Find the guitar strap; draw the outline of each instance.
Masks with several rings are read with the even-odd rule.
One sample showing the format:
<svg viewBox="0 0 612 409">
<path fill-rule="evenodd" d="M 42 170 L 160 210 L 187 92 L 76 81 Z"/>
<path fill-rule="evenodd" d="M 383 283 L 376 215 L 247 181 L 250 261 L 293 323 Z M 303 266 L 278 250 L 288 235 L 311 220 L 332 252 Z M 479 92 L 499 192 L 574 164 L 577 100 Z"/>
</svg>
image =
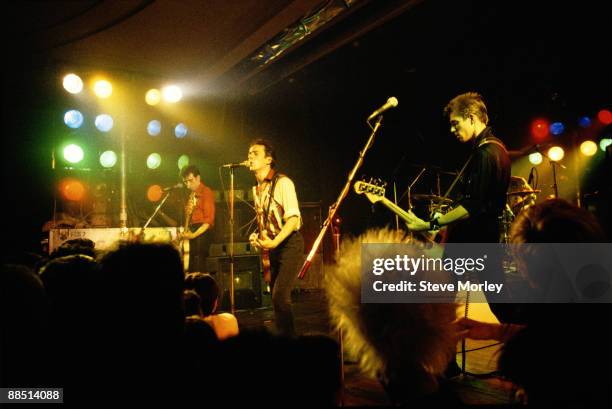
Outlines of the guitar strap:
<svg viewBox="0 0 612 409">
<path fill-rule="evenodd" d="M 471 154 L 454 180 L 446 192 L 443 197 L 446 199 L 452 190 L 463 175 L 466 169 L 473 158 L 477 150 L 476 148 Z M 506 148 L 499 140 L 492 138 L 485 138 L 478 144 L 477 148 L 479 148 L 487 144 L 492 143 L 497 145 L 501 147 L 505 152 Z"/>
<path fill-rule="evenodd" d="M 280 177 L 284 176 L 283 175 L 279 173 L 275 173 L 272 179 L 270 188 L 269 193 L 269 198 L 263 217 L 263 224 L 261 228 L 266 229 L 268 225 L 269 216 L 270 212 L 270 208 L 271 204 L 274 199 L 274 192 L 276 185 L 276 183 Z"/>
</svg>

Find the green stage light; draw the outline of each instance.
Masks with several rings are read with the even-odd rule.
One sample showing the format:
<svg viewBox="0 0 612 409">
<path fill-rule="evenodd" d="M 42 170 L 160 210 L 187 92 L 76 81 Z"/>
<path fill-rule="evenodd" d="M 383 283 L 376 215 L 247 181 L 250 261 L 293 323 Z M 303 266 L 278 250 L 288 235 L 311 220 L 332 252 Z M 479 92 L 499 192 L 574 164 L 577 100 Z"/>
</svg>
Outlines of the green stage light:
<svg viewBox="0 0 612 409">
<path fill-rule="evenodd" d="M 71 163 L 77 163 L 81 161 L 84 157 L 84 153 L 82 148 L 79 146 L 75 144 L 70 144 L 64 148 L 63 152 L 65 160 Z"/>
<path fill-rule="evenodd" d="M 103 167 L 107 168 L 111 168 L 112 167 L 116 164 L 117 160 L 117 156 L 115 152 L 111 150 L 103 152 L 100 156 L 100 163 Z"/>
<path fill-rule="evenodd" d="M 189 165 L 189 156 L 185 154 L 183 155 L 181 155 L 178 160 L 178 168 L 181 169 L 184 167 Z"/>
<path fill-rule="evenodd" d="M 157 153 L 151 153 L 147 158 L 146 162 L 149 169 L 157 169 L 161 164 L 161 156 Z"/>
</svg>

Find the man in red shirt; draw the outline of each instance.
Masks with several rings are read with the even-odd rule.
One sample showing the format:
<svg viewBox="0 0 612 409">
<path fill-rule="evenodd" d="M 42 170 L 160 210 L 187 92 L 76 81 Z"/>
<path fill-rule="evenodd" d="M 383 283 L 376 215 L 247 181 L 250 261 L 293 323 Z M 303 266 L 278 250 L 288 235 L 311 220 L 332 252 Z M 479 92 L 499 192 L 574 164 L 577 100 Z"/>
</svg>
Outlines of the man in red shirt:
<svg viewBox="0 0 612 409">
<path fill-rule="evenodd" d="M 185 208 L 186 221 L 187 227 L 183 235 L 184 239 L 189 240 L 189 272 L 206 272 L 206 261 L 212 236 L 210 231 L 214 224 L 215 210 L 215 202 L 214 195 L 211 189 L 202 183 L 199 169 L 194 165 L 190 165 L 183 168 L 180 173 L 182 179 L 184 184 L 191 192 Z"/>
</svg>

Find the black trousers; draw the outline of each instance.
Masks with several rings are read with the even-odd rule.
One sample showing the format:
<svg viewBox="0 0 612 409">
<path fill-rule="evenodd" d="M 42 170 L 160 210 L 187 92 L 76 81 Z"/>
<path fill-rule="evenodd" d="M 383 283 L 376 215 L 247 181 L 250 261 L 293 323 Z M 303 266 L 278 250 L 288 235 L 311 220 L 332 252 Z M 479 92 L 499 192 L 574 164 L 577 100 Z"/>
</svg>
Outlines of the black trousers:
<svg viewBox="0 0 612 409">
<path fill-rule="evenodd" d="M 289 236 L 276 248 L 270 251 L 271 282 L 272 300 L 274 311 L 276 328 L 280 334 L 291 336 L 295 334 L 294 322 L 291 298 L 291 293 L 304 258 L 304 243 L 302 235 L 298 232 L 294 232 Z"/>
<path fill-rule="evenodd" d="M 206 261 L 209 254 L 209 248 L 212 241 L 212 233 L 210 227 L 206 232 L 196 238 L 189 241 L 189 263 L 188 272 L 207 272 Z M 202 224 L 194 224 L 190 226 L 190 232 L 195 232 Z"/>
</svg>

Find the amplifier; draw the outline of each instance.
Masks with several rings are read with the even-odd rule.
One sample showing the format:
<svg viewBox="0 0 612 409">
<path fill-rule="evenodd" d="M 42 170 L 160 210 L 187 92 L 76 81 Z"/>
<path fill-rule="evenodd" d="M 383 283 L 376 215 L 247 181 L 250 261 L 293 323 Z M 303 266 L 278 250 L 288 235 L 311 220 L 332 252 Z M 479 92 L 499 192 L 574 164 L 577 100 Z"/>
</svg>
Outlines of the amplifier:
<svg viewBox="0 0 612 409">
<path fill-rule="evenodd" d="M 234 288 L 235 306 L 239 309 L 247 309 L 258 308 L 262 306 L 262 286 L 261 263 L 259 255 L 234 256 Z M 220 309 L 225 310 L 230 310 L 230 297 L 229 293 L 230 285 L 230 266 L 229 257 L 207 257 L 207 271 L 215 277 L 220 288 L 220 293 L 222 296 L 220 302 Z"/>
<path fill-rule="evenodd" d="M 259 251 L 255 248 L 253 248 L 249 242 L 234 242 L 234 255 L 258 255 Z M 221 257 L 229 255 L 230 243 L 214 243 L 210 245 L 209 256 L 214 257 Z"/>
<path fill-rule="evenodd" d="M 145 229 L 143 237 L 140 237 L 143 229 L 139 227 L 122 229 L 120 228 L 98 228 L 76 229 L 51 229 L 49 232 L 49 253 L 51 253 L 56 249 L 64 242 L 68 240 L 80 238 L 86 238 L 92 240 L 95 244 L 95 249 L 101 251 L 112 249 L 115 244 L 120 240 L 135 241 L 139 240 L 149 242 L 170 242 L 177 239 L 177 227 L 154 227 Z"/>
</svg>

